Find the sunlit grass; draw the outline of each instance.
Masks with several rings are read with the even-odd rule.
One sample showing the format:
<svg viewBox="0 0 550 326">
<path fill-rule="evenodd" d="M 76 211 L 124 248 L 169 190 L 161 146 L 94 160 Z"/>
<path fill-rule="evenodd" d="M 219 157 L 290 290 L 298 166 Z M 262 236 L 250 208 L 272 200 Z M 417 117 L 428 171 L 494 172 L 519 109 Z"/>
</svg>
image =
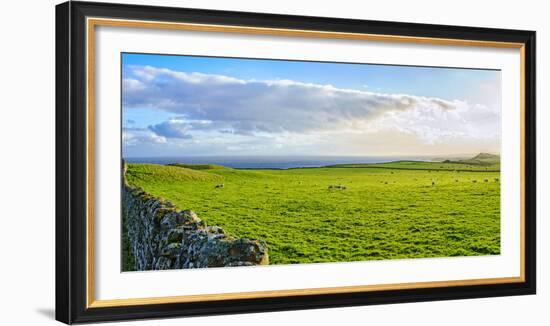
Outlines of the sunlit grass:
<svg viewBox="0 0 550 326">
<path fill-rule="evenodd" d="M 278 170 L 241 170 L 212 166 L 166 166 L 147 164 L 129 164 L 127 177 L 129 182 L 152 194 L 169 200 L 182 209 L 191 209 L 210 225 L 217 225 L 236 236 L 264 239 L 268 245 L 271 264 L 353 261 L 380 259 L 456 256 L 491 255 L 500 253 L 500 187 L 498 165 L 481 166 L 449 163 L 397 162 L 357 167 L 336 167 Z"/>
</svg>

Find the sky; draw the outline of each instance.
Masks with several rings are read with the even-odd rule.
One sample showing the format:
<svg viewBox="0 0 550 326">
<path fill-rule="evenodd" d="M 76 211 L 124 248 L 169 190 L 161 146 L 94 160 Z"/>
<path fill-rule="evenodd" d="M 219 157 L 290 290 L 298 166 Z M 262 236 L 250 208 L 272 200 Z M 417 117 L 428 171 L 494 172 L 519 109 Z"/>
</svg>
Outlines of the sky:
<svg viewBox="0 0 550 326">
<path fill-rule="evenodd" d="M 452 68 L 295 61 L 123 53 L 122 58 L 122 140 L 124 157 L 201 156 L 403 156 L 475 154 L 481 152 L 500 153 L 501 88 L 500 71 Z"/>
</svg>

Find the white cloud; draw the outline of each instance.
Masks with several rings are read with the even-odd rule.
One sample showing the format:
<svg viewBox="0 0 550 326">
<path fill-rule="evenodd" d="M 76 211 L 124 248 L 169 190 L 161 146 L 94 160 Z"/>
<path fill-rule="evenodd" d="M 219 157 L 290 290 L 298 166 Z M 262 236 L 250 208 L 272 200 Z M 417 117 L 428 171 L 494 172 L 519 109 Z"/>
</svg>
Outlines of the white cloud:
<svg viewBox="0 0 550 326">
<path fill-rule="evenodd" d="M 133 146 L 143 144 L 162 144 L 167 142 L 166 137 L 161 136 L 147 129 L 135 128 L 123 128 L 122 135 L 122 141 L 125 146 Z"/>
<path fill-rule="evenodd" d="M 274 141 L 273 145 L 281 143 L 275 138 L 296 139 L 328 138 L 330 134 L 364 135 L 368 137 L 378 133 L 395 131 L 416 138 L 419 144 L 430 146 L 436 144 L 471 143 L 477 139 L 485 143 L 499 144 L 500 126 L 500 108 L 481 106 L 462 100 L 449 100 L 403 94 L 393 94 L 377 93 L 366 90 L 343 89 L 328 85 L 321 85 L 288 80 L 273 80 L 269 81 L 245 80 L 219 75 L 180 72 L 147 66 L 130 66 L 123 82 L 123 109 L 148 108 L 173 113 L 175 118 L 150 126 L 140 139 L 144 141 L 162 142 L 168 139 L 187 139 L 205 133 L 264 136 Z M 232 143 L 233 148 L 238 148 L 240 144 Z"/>
</svg>

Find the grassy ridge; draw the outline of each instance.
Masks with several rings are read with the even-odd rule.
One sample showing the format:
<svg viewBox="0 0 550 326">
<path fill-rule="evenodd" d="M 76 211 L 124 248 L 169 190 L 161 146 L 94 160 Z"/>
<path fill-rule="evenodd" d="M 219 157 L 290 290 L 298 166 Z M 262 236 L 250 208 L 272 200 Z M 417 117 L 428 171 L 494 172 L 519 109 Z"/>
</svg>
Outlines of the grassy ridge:
<svg viewBox="0 0 550 326">
<path fill-rule="evenodd" d="M 167 184 L 184 182 L 203 181 L 214 181 L 223 179 L 220 176 L 196 170 L 173 166 L 164 166 L 153 164 L 140 164 L 138 165 L 130 164 L 127 173 L 127 179 L 130 184 L 154 183 L 159 184 Z"/>
<path fill-rule="evenodd" d="M 222 226 L 227 232 L 238 236 L 264 239 L 268 243 L 271 264 L 349 261 L 382 259 L 500 254 L 500 191 L 499 172 L 481 169 L 476 165 L 460 164 L 463 170 L 455 171 L 453 163 L 395 162 L 357 168 L 353 166 L 280 170 L 240 170 L 224 168 L 203 169 L 145 164 L 129 164 L 127 180 L 153 194 L 170 200 L 181 209 L 192 209 L 209 224 Z M 345 189 L 329 189 L 329 185 L 343 185 Z M 215 188 L 223 182 L 224 188 Z"/>
<path fill-rule="evenodd" d="M 468 171 L 473 172 L 477 171 L 486 172 L 500 172 L 500 162 L 489 163 L 472 159 L 470 160 L 457 161 L 437 162 L 411 161 L 400 161 L 384 163 L 366 164 L 341 164 L 329 166 L 329 167 L 350 168 L 381 168 L 402 169 L 413 170 L 454 171 Z"/>
<path fill-rule="evenodd" d="M 181 167 L 194 170 L 206 170 L 223 169 L 227 169 L 226 167 L 214 164 L 187 164 L 179 163 L 175 163 L 173 164 L 169 164 L 169 166 L 172 166 Z"/>
</svg>

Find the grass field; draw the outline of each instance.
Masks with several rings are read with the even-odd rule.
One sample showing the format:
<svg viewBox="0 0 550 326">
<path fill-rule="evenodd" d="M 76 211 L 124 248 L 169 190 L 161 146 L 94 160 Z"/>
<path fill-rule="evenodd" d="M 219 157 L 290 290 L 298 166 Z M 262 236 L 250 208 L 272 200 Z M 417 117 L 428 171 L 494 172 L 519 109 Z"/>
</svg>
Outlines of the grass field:
<svg viewBox="0 0 550 326">
<path fill-rule="evenodd" d="M 280 170 L 237 170 L 214 165 L 191 165 L 169 166 L 149 164 L 129 164 L 127 178 L 130 184 L 142 187 L 147 192 L 169 200 L 182 209 L 191 209 L 210 225 L 218 225 L 235 236 L 264 239 L 268 245 L 271 264 L 327 262 L 427 257 L 490 255 L 500 253 L 500 176 L 498 163 L 454 162 L 442 163 L 403 161 L 381 164 L 340 165 L 322 168 L 311 168 Z"/>
</svg>

